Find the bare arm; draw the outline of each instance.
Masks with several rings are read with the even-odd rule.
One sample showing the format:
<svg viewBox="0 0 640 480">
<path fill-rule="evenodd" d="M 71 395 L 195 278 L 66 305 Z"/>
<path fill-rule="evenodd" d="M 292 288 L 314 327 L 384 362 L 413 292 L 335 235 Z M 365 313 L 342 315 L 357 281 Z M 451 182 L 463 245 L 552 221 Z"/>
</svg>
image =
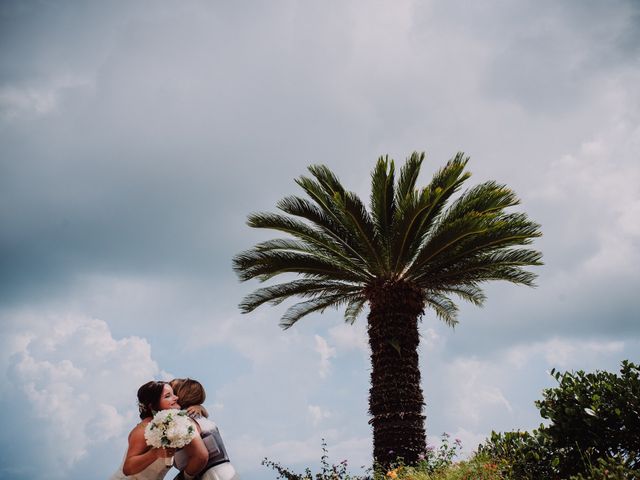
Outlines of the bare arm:
<svg viewBox="0 0 640 480">
<path fill-rule="evenodd" d="M 144 437 L 144 424 L 140 424 L 132 430 L 129 436 L 129 444 L 123 468 L 123 473 L 128 476 L 139 473 L 153 463 L 156 459 L 173 455 L 175 449 L 149 448 Z"/>
<path fill-rule="evenodd" d="M 208 459 L 208 451 L 200 435 L 197 435 L 188 445 L 183 448 L 188 456 L 188 462 L 184 470 L 188 475 L 195 476 L 206 466 Z M 198 433 L 200 429 L 198 425 Z M 195 422 L 197 426 L 197 422 Z"/>
</svg>

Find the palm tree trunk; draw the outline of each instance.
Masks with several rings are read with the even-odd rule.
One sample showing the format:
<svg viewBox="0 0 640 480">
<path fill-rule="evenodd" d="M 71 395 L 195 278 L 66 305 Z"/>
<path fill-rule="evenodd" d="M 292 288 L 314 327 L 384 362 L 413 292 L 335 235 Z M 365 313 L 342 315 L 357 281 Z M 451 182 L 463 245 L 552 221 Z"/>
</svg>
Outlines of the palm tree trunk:
<svg viewBox="0 0 640 480">
<path fill-rule="evenodd" d="M 419 454 L 425 452 L 426 442 L 423 411 L 424 401 L 420 381 L 420 375 L 417 350 L 419 343 L 418 321 L 423 312 L 423 295 L 419 289 L 401 281 L 395 282 L 387 281 L 370 286 L 367 291 L 370 307 L 368 319 L 368 330 L 372 364 L 369 412 L 372 416 L 370 423 L 373 427 L 374 460 L 380 465 L 386 468 L 400 456 L 406 464 L 412 464 L 417 462 Z"/>
</svg>

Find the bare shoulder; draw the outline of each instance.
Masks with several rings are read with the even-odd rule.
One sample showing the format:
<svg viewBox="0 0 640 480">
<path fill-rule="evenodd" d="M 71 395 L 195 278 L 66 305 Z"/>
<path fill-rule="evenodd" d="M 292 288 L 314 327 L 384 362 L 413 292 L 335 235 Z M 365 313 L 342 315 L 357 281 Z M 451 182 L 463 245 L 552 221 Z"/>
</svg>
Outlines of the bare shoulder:
<svg viewBox="0 0 640 480">
<path fill-rule="evenodd" d="M 135 426 L 132 430 L 129 435 L 129 440 L 137 440 L 144 439 L 144 434 L 146 426 L 149 423 L 150 419 L 144 419 Z"/>
</svg>

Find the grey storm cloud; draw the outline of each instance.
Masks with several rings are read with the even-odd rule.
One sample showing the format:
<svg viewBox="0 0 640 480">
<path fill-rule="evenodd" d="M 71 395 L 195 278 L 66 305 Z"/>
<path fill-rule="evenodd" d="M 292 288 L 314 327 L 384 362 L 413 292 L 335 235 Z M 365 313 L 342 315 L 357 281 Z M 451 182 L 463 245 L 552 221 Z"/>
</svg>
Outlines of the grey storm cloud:
<svg viewBox="0 0 640 480">
<path fill-rule="evenodd" d="M 376 157 L 389 152 L 400 161 L 414 149 L 427 149 L 430 158 L 424 178 L 460 148 L 469 151 L 478 182 L 488 176 L 511 184 L 525 199 L 524 208 L 540 221 L 551 239 L 567 222 L 550 214 L 549 203 L 529 201 L 550 159 L 576 149 L 584 139 L 581 122 L 557 135 L 571 113 L 580 114 L 579 103 L 595 93 L 604 74 L 635 66 L 638 6 L 630 1 L 605 9 L 597 3 L 528 2 L 468 7 L 457 3 L 404 5 L 388 12 L 363 12 L 354 5 L 334 9 L 306 3 L 253 3 L 251 8 L 201 2 L 173 6 L 144 1 L 115 8 L 99 3 L 23 2 L 2 4 L 2 62 L 0 66 L 2 167 L 0 257 L 3 302 L 12 303 L 58 295 L 77 286 L 73 280 L 83 273 L 102 272 L 154 275 L 174 272 L 233 283 L 229 258 L 261 235 L 243 226 L 247 212 L 273 209 L 276 199 L 297 191 L 293 181 L 311 163 L 328 163 L 350 187 L 366 196 L 369 172 Z M 587 236 L 564 252 L 554 242 L 546 253 L 552 269 L 590 255 L 599 247 L 596 240 Z M 499 101 L 492 105 L 478 97 L 487 92 Z M 564 109 L 564 118 L 552 117 Z"/>
</svg>

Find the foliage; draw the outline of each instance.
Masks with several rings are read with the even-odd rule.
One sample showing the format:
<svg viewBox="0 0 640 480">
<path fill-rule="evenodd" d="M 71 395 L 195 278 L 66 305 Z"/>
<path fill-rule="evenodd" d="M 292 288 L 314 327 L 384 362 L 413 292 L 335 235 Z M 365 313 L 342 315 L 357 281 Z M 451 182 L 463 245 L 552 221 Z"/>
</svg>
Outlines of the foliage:
<svg viewBox="0 0 640 480">
<path fill-rule="evenodd" d="M 640 469 L 640 367 L 624 360 L 619 374 L 603 371 L 588 374 L 583 371 L 560 373 L 553 370 L 552 374 L 559 384 L 556 388 L 546 389 L 543 393 L 543 400 L 536 402 L 542 417 L 550 421 L 549 426 L 544 428 L 544 433 L 557 452 L 561 452 L 559 467 L 560 472 L 564 474 L 577 474 L 581 465 L 602 458 L 618 456 L 627 460 L 631 468 Z"/>
<path fill-rule="evenodd" d="M 587 374 L 583 371 L 559 373 L 552 369 L 551 375 L 558 381 L 558 386 L 543 390 L 543 399 L 536 402 L 542 416 L 551 422 L 530 433 L 520 432 L 492 433 L 491 438 L 479 447 L 479 452 L 508 462 L 512 478 L 527 480 L 566 478 L 595 479 L 610 478 L 602 475 L 616 475 L 621 468 L 630 479 L 630 472 L 640 472 L 640 368 L 631 362 L 623 361 L 619 375 L 602 371 Z"/>
<path fill-rule="evenodd" d="M 531 433 L 518 431 L 501 433 L 492 432 L 491 437 L 483 444 L 479 446 L 478 453 L 487 457 L 506 462 L 506 471 L 509 478 L 521 480 L 534 480 L 555 478 L 553 464 L 557 465 L 558 461 L 546 436 L 540 433 L 540 430 L 535 430 Z"/>
<path fill-rule="evenodd" d="M 589 466 L 587 473 L 578 473 L 577 475 L 570 477 L 570 480 L 640 480 L 640 471 L 631 469 L 628 465 L 626 461 L 618 457 L 608 457 L 606 458 L 599 458 L 595 466 Z"/>
<path fill-rule="evenodd" d="M 441 436 L 440 446 L 436 448 L 435 445 L 428 444 L 422 453 L 418 454 L 418 460 L 414 465 L 410 466 L 405 465 L 404 458 L 398 457 L 389 465 L 374 466 L 375 476 L 379 478 L 387 476 L 394 478 L 401 472 L 421 472 L 431 474 L 446 470 L 447 468 L 451 467 L 461 448 L 461 442 L 458 438 L 451 443 L 449 434 L 445 432 Z M 391 450 L 390 454 L 395 454 Z"/>
<path fill-rule="evenodd" d="M 460 439 L 455 439 L 453 443 L 450 443 L 450 435 L 446 432 L 441 435 L 441 442 L 438 448 L 432 445 L 427 445 L 425 452 L 418 457 L 419 461 L 415 468 L 433 473 L 447 468 L 452 465 L 454 459 L 459 453 L 462 447 Z"/>
</svg>

